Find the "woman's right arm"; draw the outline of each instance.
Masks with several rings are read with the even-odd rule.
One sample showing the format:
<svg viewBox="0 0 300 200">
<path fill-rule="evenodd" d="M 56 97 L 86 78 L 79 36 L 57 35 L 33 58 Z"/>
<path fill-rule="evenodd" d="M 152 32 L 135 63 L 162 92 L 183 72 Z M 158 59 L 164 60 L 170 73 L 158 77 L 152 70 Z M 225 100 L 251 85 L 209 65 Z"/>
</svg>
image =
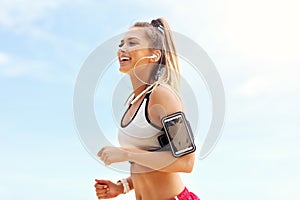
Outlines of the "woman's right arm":
<svg viewBox="0 0 300 200">
<path fill-rule="evenodd" d="M 117 183 L 114 183 L 108 180 L 101 180 L 95 179 L 96 183 L 95 184 L 96 195 L 98 198 L 99 199 L 106 199 L 113 198 L 121 194 L 123 194 L 124 190 L 124 188 L 122 182 L 118 181 Z M 134 189 L 133 188 L 131 177 L 126 178 L 127 183 L 128 182 L 130 190 Z"/>
</svg>

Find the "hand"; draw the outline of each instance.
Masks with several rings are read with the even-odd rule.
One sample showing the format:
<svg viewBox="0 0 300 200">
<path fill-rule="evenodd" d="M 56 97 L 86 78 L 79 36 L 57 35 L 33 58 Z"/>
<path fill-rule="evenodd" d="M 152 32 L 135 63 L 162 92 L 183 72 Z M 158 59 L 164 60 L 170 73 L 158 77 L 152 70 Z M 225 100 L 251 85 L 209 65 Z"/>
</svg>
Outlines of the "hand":
<svg viewBox="0 0 300 200">
<path fill-rule="evenodd" d="M 117 147 L 108 146 L 104 147 L 99 151 L 97 155 L 99 156 L 101 160 L 106 164 L 104 165 L 109 165 L 113 163 L 120 162 L 128 161 L 128 152 L 124 150 L 123 149 L 118 147 Z"/>
<path fill-rule="evenodd" d="M 96 182 L 94 186 L 95 186 L 96 196 L 97 196 L 99 200 L 102 199 L 114 198 L 115 197 L 123 193 L 123 187 L 122 183 L 118 183 L 116 184 L 108 180 L 99 180 L 95 179 Z"/>
</svg>

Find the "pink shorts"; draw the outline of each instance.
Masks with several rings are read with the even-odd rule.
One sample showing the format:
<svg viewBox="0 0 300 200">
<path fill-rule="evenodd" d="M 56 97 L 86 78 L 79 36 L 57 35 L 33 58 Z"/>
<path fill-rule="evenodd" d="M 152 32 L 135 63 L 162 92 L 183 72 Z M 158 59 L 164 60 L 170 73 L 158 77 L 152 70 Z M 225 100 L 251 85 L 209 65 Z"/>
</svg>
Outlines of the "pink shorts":
<svg viewBox="0 0 300 200">
<path fill-rule="evenodd" d="M 200 200 L 200 198 L 198 196 L 191 192 L 190 193 L 186 187 L 185 187 L 183 191 L 179 194 L 171 199 L 169 200 Z"/>
</svg>

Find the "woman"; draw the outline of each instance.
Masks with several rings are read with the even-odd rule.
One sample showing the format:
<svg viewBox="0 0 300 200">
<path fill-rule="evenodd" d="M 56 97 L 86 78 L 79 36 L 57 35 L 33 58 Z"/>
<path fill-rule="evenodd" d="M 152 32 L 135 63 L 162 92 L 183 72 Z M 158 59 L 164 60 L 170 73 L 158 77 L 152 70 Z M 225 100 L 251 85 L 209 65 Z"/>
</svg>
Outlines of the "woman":
<svg viewBox="0 0 300 200">
<path fill-rule="evenodd" d="M 124 162 L 129 161 L 131 164 L 131 176 L 116 183 L 106 180 L 96 180 L 95 188 L 98 199 L 103 199 L 112 198 L 134 189 L 136 198 L 138 200 L 199 199 L 196 195 L 188 191 L 182 182 L 178 172 L 185 172 L 190 173 L 193 169 L 195 154 L 191 153 L 178 158 L 173 157 L 170 151 L 155 151 L 161 148 L 157 138 L 161 133 L 162 126 L 161 119 L 166 116 L 179 111 L 183 111 L 179 95 L 179 81 L 180 77 L 177 57 L 171 33 L 168 24 L 164 18 L 158 18 L 150 23 L 144 22 L 139 22 L 129 29 L 119 46 L 118 57 L 120 64 L 120 71 L 129 75 L 134 90 L 133 92 L 134 98 L 129 99 L 129 106 L 122 119 L 118 137 L 121 147 L 105 147 L 100 150 L 98 155 L 103 162 L 107 165 L 118 162 Z"/>
</svg>

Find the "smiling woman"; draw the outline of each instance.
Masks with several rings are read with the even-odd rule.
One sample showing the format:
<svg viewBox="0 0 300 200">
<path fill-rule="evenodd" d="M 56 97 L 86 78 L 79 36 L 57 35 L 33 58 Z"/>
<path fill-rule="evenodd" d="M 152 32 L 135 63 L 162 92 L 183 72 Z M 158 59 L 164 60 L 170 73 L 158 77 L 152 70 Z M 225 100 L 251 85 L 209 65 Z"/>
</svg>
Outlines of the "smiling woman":
<svg viewBox="0 0 300 200">
<path fill-rule="evenodd" d="M 121 147 L 106 146 L 101 149 L 98 154 L 99 158 L 107 165 L 119 162 L 131 162 L 131 176 L 114 183 L 108 180 L 96 180 L 95 188 L 98 199 L 103 199 L 112 198 L 134 189 L 137 200 L 167 200 L 171 199 L 194 200 L 200 199 L 185 187 L 178 173 L 183 172 L 190 173 L 193 169 L 195 156 L 193 152 L 177 157 L 173 156 L 170 149 L 163 145 L 159 139 L 164 136 L 162 120 L 165 117 L 180 111 L 183 112 L 181 99 L 179 95 L 179 88 L 180 76 L 177 56 L 171 32 L 167 22 L 162 17 L 149 23 L 145 22 L 139 22 L 129 29 L 120 43 L 118 53 L 118 58 L 120 65 L 119 72 L 126 73 L 130 78 L 133 89 L 132 98 L 128 98 L 128 107 L 122 118 L 118 136 Z M 180 131 L 174 134 L 181 135 Z"/>
</svg>

